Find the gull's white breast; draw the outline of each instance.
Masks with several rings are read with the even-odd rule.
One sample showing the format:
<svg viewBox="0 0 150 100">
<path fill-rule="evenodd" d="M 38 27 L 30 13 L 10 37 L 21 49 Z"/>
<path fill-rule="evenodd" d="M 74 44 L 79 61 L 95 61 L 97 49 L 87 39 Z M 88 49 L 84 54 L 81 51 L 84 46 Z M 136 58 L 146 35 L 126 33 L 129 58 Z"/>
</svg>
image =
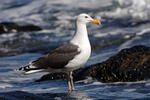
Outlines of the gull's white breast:
<svg viewBox="0 0 150 100">
<path fill-rule="evenodd" d="M 71 71 L 79 68 L 83 66 L 84 66 L 84 65 L 87 61 L 89 58 L 91 54 L 91 47 L 89 41 L 85 43 L 81 45 L 82 44 L 78 44 L 79 48 L 77 49 L 81 52 L 79 54 L 74 57 L 75 58 L 70 61 L 69 62 L 65 67 L 66 69 L 67 67 L 67 70 Z"/>
</svg>

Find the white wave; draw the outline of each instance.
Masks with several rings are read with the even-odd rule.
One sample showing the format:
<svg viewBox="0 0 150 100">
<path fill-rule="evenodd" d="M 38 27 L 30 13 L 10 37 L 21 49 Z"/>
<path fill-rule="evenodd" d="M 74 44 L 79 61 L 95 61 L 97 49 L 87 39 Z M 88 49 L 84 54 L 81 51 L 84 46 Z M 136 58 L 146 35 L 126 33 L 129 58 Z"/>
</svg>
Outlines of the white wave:
<svg viewBox="0 0 150 100">
<path fill-rule="evenodd" d="M 66 4 L 64 5 L 70 6 L 74 8 L 95 8 L 107 6 L 111 4 L 112 3 L 110 2 L 114 0 L 99 0 L 100 1 L 96 0 L 82 0 L 82 3 L 81 0 L 60 0 L 62 1 L 58 0 L 55 0 L 47 2 L 50 4 Z"/>
<path fill-rule="evenodd" d="M 116 6 L 116 9 L 115 9 L 108 11 L 99 13 L 103 16 L 106 16 L 112 18 L 130 18 L 134 21 L 136 22 L 137 21 L 146 21 L 150 19 L 150 1 L 148 0 L 114 0 L 116 1 L 112 1 L 114 2 L 113 5 Z"/>
<path fill-rule="evenodd" d="M 135 34 L 138 35 L 142 35 L 146 33 L 150 32 L 150 28 L 146 28 L 148 29 L 143 29 L 143 30 Z"/>
<path fill-rule="evenodd" d="M 134 38 L 133 38 L 123 43 L 118 47 L 119 51 L 125 48 L 128 48 L 133 46 L 136 45 L 134 42 L 143 38 L 140 37 L 145 34 L 149 34 L 150 30 L 150 28 L 145 28 L 147 29 L 144 29 L 140 31 L 136 32 L 135 36 L 136 35 Z M 128 36 L 127 37 L 128 39 Z M 138 45 L 139 44 L 137 44 L 137 45 Z"/>
<path fill-rule="evenodd" d="M 30 23 L 42 26 L 46 26 L 51 23 L 52 25 L 52 21 L 48 21 L 51 16 L 55 17 L 59 22 L 57 24 L 57 22 L 54 24 L 58 25 L 63 24 L 68 26 L 66 27 L 72 27 L 67 23 L 70 23 L 70 19 L 71 20 L 75 18 L 71 16 L 74 16 L 79 12 L 73 13 L 73 11 L 76 11 L 76 9 L 84 8 L 87 9 L 91 9 L 91 8 L 95 10 L 100 9 L 103 7 L 107 8 L 110 6 L 114 7 L 113 6 L 117 7 L 115 9 L 113 8 L 108 11 L 109 10 L 100 11 L 96 11 L 98 12 L 94 14 L 98 17 L 100 15 L 104 17 L 117 18 L 131 18 L 132 20 L 139 21 L 146 21 L 150 19 L 150 1 L 148 0 L 83 0 L 82 2 L 79 0 L 54 0 L 33 0 L 33 1 L 29 3 L 26 5 L 13 8 L 9 9 L 5 9 L 1 10 L 0 22 L 1 21 L 8 21 L 23 22 Z M 0 8 L 4 8 L 9 4 L 5 2 L 14 2 L 14 0 L 13 1 L 9 0 L 2 0 L 4 1 L 0 1 Z M 45 22 L 43 21 L 44 19 L 45 21 Z M 91 13 L 93 12 L 88 12 Z M 56 13 L 55 11 L 56 9 Z M 69 10 L 69 14 L 68 12 Z"/>
<path fill-rule="evenodd" d="M 99 34 L 94 34 L 94 37 L 105 37 L 109 35 L 110 34 L 102 33 L 97 33 Z"/>
<path fill-rule="evenodd" d="M 100 85 L 104 83 L 100 82 L 96 81 L 98 82 L 93 82 L 93 85 Z"/>
<path fill-rule="evenodd" d="M 106 83 L 104 84 L 116 85 L 125 84 L 129 85 L 138 84 L 142 84 L 148 82 L 150 80 L 144 80 L 140 81 L 130 82 L 118 82 Z"/>
<path fill-rule="evenodd" d="M 6 83 L 0 83 L 0 89 L 12 88 L 13 86 L 13 85 Z"/>
<path fill-rule="evenodd" d="M 83 0 L 82 2 L 79 0 L 60 0 L 33 0 L 33 1 L 27 4 L 27 5 L 16 7 L 9 9 L 5 9 L 1 10 L 0 22 L 1 21 L 22 21 L 31 23 L 36 24 L 46 24 L 44 23 L 43 22 L 43 18 L 47 18 L 49 15 L 50 17 L 49 12 L 54 9 L 56 10 L 60 10 L 60 12 L 55 14 L 60 14 L 62 15 L 57 17 L 60 19 L 60 18 L 64 20 L 64 19 L 69 18 L 67 10 L 79 8 L 96 8 L 106 6 L 111 4 L 110 0 L 98 0 L 100 1 L 94 0 Z M 15 1 L 7 0 L 5 2 L 3 1 L 0 2 L 1 7 L 0 8 L 5 8 L 5 6 L 6 6 L 12 2 L 14 2 Z M 65 5 L 66 7 L 63 6 L 63 7 L 60 5 Z M 64 9 L 64 11 L 61 10 Z M 46 14 L 47 16 L 47 17 L 45 16 Z M 9 3 L 6 3 L 7 2 Z"/>
<path fill-rule="evenodd" d="M 124 89 L 125 92 L 132 92 L 136 91 L 136 89 Z"/>
<path fill-rule="evenodd" d="M 132 39 L 127 41 L 124 43 L 120 45 L 118 49 L 119 49 L 119 51 L 125 48 L 128 48 L 132 46 L 134 41 L 140 39 L 140 37 L 136 37 Z"/>
</svg>

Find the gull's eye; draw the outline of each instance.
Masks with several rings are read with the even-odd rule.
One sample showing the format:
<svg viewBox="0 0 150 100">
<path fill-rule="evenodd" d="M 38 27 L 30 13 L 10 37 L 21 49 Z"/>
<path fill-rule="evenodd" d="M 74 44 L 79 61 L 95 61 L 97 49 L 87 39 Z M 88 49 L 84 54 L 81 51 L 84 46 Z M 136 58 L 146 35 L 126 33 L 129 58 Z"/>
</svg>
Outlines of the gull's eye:
<svg viewBox="0 0 150 100">
<path fill-rule="evenodd" d="M 85 16 L 85 18 L 88 18 L 88 16 Z"/>
</svg>

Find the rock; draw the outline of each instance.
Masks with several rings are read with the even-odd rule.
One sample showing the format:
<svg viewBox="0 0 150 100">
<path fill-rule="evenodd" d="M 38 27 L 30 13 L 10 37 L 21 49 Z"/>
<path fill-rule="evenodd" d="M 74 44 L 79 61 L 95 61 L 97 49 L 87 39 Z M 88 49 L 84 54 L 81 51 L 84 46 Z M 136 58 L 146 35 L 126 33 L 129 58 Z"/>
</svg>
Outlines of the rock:
<svg viewBox="0 0 150 100">
<path fill-rule="evenodd" d="M 62 72 L 58 73 L 55 73 L 47 74 L 43 76 L 38 80 L 35 81 L 37 82 L 49 80 L 57 80 L 61 79 L 62 80 L 66 80 L 67 78 L 67 74 Z"/>
<path fill-rule="evenodd" d="M 43 76 L 38 80 L 35 81 L 37 82 L 49 80 L 59 80 L 59 79 L 63 80 L 67 80 L 67 74 L 63 72 L 57 72 L 55 73 L 47 74 Z M 79 69 L 74 71 L 73 73 L 73 77 L 75 77 L 77 74 L 78 73 L 80 72 L 81 68 Z"/>
<path fill-rule="evenodd" d="M 127 48 L 122 50 L 117 54 L 111 57 L 107 60 L 101 63 L 96 64 L 91 66 L 86 67 L 83 69 L 79 69 L 74 75 L 74 80 L 77 81 L 85 79 L 88 77 L 93 77 L 91 78 L 96 79 L 102 82 L 118 82 L 123 81 L 121 82 L 130 81 L 134 81 L 145 80 L 150 78 L 150 47 L 142 46 L 135 46 L 131 48 Z M 64 74 L 62 73 L 60 74 L 51 74 L 48 76 L 52 78 L 48 78 L 50 79 L 57 79 L 56 75 L 57 76 L 59 75 L 59 77 L 58 79 L 62 78 Z M 42 78 L 46 77 L 46 75 L 43 77 L 38 81 L 42 81 Z M 52 75 L 54 75 L 53 78 L 52 77 Z"/>
<path fill-rule="evenodd" d="M 90 77 L 95 78 L 103 82 L 109 82 L 126 81 L 137 81 L 142 80 L 149 79 L 150 75 L 150 49 L 149 47 L 141 46 L 134 46 L 134 47 L 126 49 L 121 50 L 120 52 L 112 57 L 111 57 L 107 60 L 101 63 L 90 66 L 86 68 L 76 75 L 76 80 L 79 80 L 84 79 L 89 76 Z"/>
<path fill-rule="evenodd" d="M 42 29 L 38 26 L 32 25 L 33 24 L 25 25 L 18 25 L 17 23 L 11 22 L 1 22 L 0 25 L 0 33 L 14 32 L 21 32 L 25 31 L 23 32 L 28 31 L 38 31 Z"/>
</svg>

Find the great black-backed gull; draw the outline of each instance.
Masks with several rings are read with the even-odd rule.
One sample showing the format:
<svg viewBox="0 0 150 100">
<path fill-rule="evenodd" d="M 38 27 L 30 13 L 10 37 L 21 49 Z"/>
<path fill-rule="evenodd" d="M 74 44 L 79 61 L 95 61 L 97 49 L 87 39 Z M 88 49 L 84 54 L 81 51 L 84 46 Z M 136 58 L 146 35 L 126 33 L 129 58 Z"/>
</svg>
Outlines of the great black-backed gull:
<svg viewBox="0 0 150 100">
<path fill-rule="evenodd" d="M 81 67 L 86 63 L 90 56 L 91 52 L 91 46 L 89 41 L 88 36 L 86 25 L 87 23 L 91 22 L 98 25 L 101 25 L 100 21 L 96 20 L 95 20 L 92 18 L 87 14 L 79 14 L 76 21 L 76 31 L 75 35 L 72 40 L 68 43 L 58 48 L 57 48 L 45 56 L 39 58 L 31 62 L 27 66 L 19 68 L 18 70 L 23 71 L 25 71 L 24 74 L 29 74 L 39 72 L 66 72 L 68 75 L 68 85 L 69 91 L 73 91 L 75 90 L 73 82 L 72 71 L 77 69 Z"/>
</svg>

